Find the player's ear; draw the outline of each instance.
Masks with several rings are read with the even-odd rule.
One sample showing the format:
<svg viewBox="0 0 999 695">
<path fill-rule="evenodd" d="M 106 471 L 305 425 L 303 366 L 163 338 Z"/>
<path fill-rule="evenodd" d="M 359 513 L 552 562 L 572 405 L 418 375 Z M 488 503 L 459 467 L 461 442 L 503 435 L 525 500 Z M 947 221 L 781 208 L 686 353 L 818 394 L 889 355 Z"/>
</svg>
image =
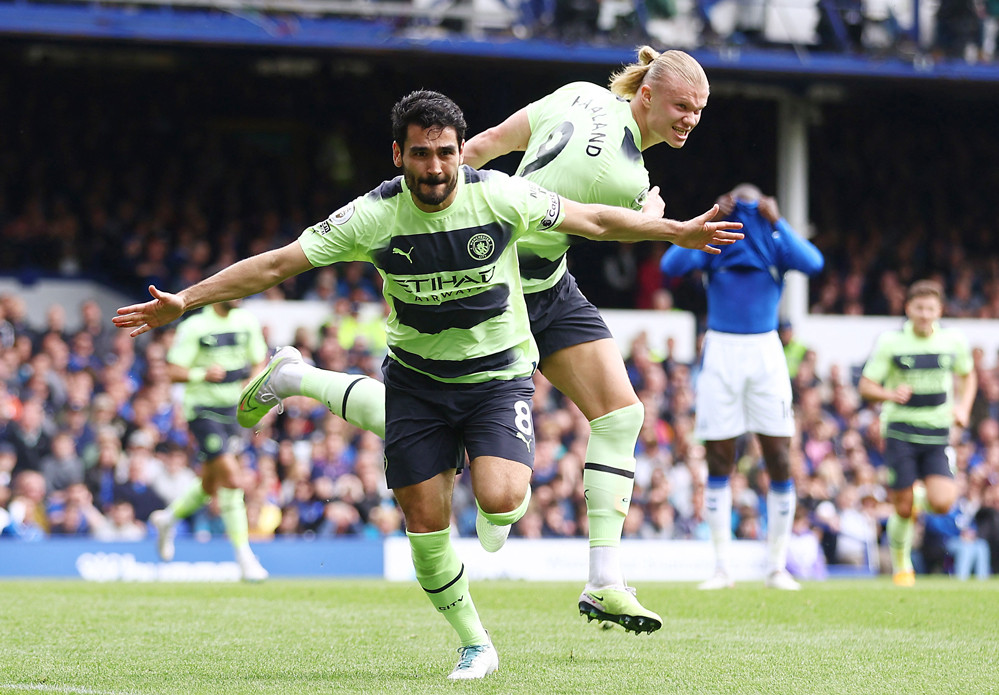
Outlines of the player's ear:
<svg viewBox="0 0 999 695">
<path fill-rule="evenodd" d="M 458 156 L 459 154 L 459 166 L 464 164 L 464 156 L 463 154 L 466 141 L 463 139 L 459 145 Z"/>
<path fill-rule="evenodd" d="M 403 164 L 402 159 L 402 153 L 398 143 L 393 140 L 392 146 L 393 160 L 395 167 L 401 168 Z"/>
</svg>

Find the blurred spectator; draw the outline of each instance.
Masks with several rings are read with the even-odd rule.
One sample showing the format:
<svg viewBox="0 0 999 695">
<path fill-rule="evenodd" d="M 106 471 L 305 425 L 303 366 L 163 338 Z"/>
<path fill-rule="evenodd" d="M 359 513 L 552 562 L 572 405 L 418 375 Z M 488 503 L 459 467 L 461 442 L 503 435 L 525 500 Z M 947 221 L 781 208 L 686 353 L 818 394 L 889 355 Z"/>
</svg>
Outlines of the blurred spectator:
<svg viewBox="0 0 999 695">
<path fill-rule="evenodd" d="M 51 535 L 72 536 L 90 536 L 94 535 L 107 524 L 107 520 L 93 504 L 93 498 L 86 486 L 81 483 L 74 483 L 66 488 L 63 500 L 51 503 L 48 510 L 48 516 Z"/>
<path fill-rule="evenodd" d="M 796 378 L 800 366 L 805 357 L 808 350 L 807 346 L 795 337 L 793 326 L 789 320 L 784 319 L 779 322 L 778 333 L 784 352 L 788 367 L 789 375 L 792 380 Z"/>
<path fill-rule="evenodd" d="M 33 398 L 23 402 L 20 419 L 13 422 L 8 426 L 5 439 L 15 447 L 17 461 L 15 472 L 26 470 L 39 471 L 43 457 L 50 453 L 51 443 L 50 427 L 46 420 L 43 404 L 39 399 Z"/>
<path fill-rule="evenodd" d="M 787 568 L 790 573 L 798 579 L 815 580 L 824 580 L 828 575 L 825 558 L 820 545 L 820 531 L 812 525 L 808 510 L 799 506 L 795 510 L 792 532 L 788 550 Z"/>
<path fill-rule="evenodd" d="M 936 569 L 952 572 L 958 580 L 967 580 L 973 571 L 978 579 L 983 580 L 991 576 L 991 552 L 988 542 L 977 535 L 977 529 L 973 519 L 959 502 L 946 514 L 926 514 L 924 518 L 924 526 L 922 548 L 924 571 L 930 572 Z"/>
<path fill-rule="evenodd" d="M 197 474 L 191 469 L 189 456 L 185 448 L 176 442 L 167 442 L 163 447 L 162 459 L 163 463 L 162 468 L 153 472 L 151 476 L 150 486 L 157 495 L 168 505 L 178 498 L 189 489 L 197 478 Z"/>
<path fill-rule="evenodd" d="M 2 530 L 3 535 L 30 541 L 43 539 L 48 531 L 48 521 L 45 509 L 46 490 L 44 477 L 38 471 L 24 470 L 15 475 L 12 485 L 12 497 L 7 507 L 5 519 L 7 523 Z"/>
<path fill-rule="evenodd" d="M 988 484 L 982 493 L 981 506 L 974 516 L 974 521 L 979 537 L 983 539 L 989 544 L 990 552 L 990 564 L 993 569 L 999 568 L 999 483 L 995 482 Z"/>
<path fill-rule="evenodd" d="M 127 502 L 129 506 L 129 516 L 141 522 L 147 521 L 151 513 L 164 508 L 166 503 L 155 491 L 151 486 L 152 478 L 155 472 L 152 468 L 151 457 L 143 448 L 137 448 L 132 446 L 128 455 L 128 476 L 125 481 L 114 486 L 112 506 L 108 513 L 109 518 L 114 516 L 115 505 L 120 502 Z M 124 518 L 124 512 L 118 509 L 118 519 Z"/>
<path fill-rule="evenodd" d="M 107 541 L 138 541 L 144 539 L 148 533 L 146 525 L 137 520 L 132 504 L 123 498 L 112 503 L 107 517 L 99 526 L 95 527 L 93 536 L 96 540 Z"/>
<path fill-rule="evenodd" d="M 67 432 L 58 432 L 52 440 L 50 453 L 42 458 L 40 465 L 40 469 L 45 479 L 48 493 L 63 491 L 71 485 L 83 482 L 84 474 L 84 461 L 78 456 L 72 436 Z"/>
<path fill-rule="evenodd" d="M 385 503 L 371 509 L 368 515 L 368 521 L 364 530 L 365 535 L 372 537 L 381 537 L 400 536 L 404 535 L 403 524 L 403 518 L 401 512 L 394 503 Z"/>
<path fill-rule="evenodd" d="M 246 492 L 246 504 L 249 539 L 255 541 L 268 540 L 273 538 L 281 522 L 281 508 L 270 499 L 266 487 L 262 485 L 257 485 Z"/>
</svg>

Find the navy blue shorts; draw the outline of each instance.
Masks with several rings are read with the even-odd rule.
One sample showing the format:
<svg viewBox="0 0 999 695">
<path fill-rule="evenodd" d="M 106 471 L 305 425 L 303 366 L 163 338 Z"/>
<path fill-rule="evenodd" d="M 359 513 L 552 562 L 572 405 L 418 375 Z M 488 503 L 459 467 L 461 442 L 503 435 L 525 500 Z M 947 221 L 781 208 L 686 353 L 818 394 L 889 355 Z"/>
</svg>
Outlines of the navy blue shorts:
<svg viewBox="0 0 999 695">
<path fill-rule="evenodd" d="M 954 475 L 947 445 L 941 444 L 919 444 L 905 441 L 890 437 L 885 437 L 884 461 L 889 468 L 889 487 L 893 490 L 904 490 L 912 486 L 916 480 L 922 480 L 931 475 L 938 475 L 953 478 Z"/>
<path fill-rule="evenodd" d="M 556 285 L 546 290 L 525 295 L 531 324 L 531 330 L 538 346 L 541 360 L 561 349 L 588 342 L 613 337 L 597 308 L 584 297 L 572 275 L 566 272 Z"/>
<path fill-rule="evenodd" d="M 239 454 L 245 445 L 246 430 L 238 425 L 236 418 L 236 407 L 230 408 L 196 408 L 196 417 L 189 422 L 189 430 L 197 444 L 197 461 L 202 462 L 210 461 L 225 453 Z"/>
<path fill-rule="evenodd" d="M 518 461 L 533 469 L 535 440 L 531 408 L 534 386 L 530 377 L 471 384 L 454 384 L 439 382 L 400 365 L 387 357 L 382 368 L 386 390 L 385 455 L 388 488 L 404 487 L 428 480 L 449 469 L 463 470 L 466 452 L 470 461 L 485 455 Z"/>
</svg>

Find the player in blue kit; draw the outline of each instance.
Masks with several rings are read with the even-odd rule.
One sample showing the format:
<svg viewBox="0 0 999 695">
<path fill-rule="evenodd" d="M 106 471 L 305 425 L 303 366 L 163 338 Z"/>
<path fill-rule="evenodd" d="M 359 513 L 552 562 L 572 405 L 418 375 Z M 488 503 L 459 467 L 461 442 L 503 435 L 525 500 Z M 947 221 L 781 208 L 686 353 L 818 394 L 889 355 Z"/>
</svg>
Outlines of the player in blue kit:
<svg viewBox="0 0 999 695">
<path fill-rule="evenodd" d="M 778 307 L 783 290 L 784 274 L 792 268 L 813 276 L 825 265 L 821 252 L 810 242 L 800 237 L 780 215 L 776 201 L 751 184 L 742 184 L 719 198 L 720 214 L 742 221 L 746 239 L 742 243 L 723 249 L 719 255 L 696 254 L 675 246 L 667 250 L 660 264 L 664 274 L 677 277 L 699 269 L 706 273 L 708 329 L 702 347 L 702 367 L 696 386 L 695 436 L 705 442 L 709 476 L 704 500 L 716 558 L 716 573 L 699 587 L 706 590 L 732 587 L 728 561 L 732 532 L 732 498 L 729 478 L 735 464 L 736 438 L 750 431 L 757 435 L 771 482 L 767 497 L 767 587 L 794 591 L 801 587 L 786 571 L 786 560 L 796 502 L 789 461 L 790 443 L 794 430 L 790 376 L 778 333 Z"/>
<path fill-rule="evenodd" d="M 384 365 L 386 477 L 404 514 L 417 579 L 437 611 L 441 613 L 460 637 L 460 660 L 448 678 L 455 680 L 482 678 L 498 668 L 498 656 L 472 602 L 467 575 L 450 541 L 451 498 L 456 474 L 468 454 L 473 491 L 491 537 L 506 536 L 507 528 L 525 513 L 529 499 L 534 433 L 529 403 L 534 392 L 531 377 L 538 359 L 522 291 L 515 243 L 531 231 L 555 229 L 589 238 L 628 241 L 654 238 L 683 242 L 699 249 L 710 243 L 727 244 L 742 235 L 724 231 L 741 225 L 711 221 L 718 208 L 683 223 L 610 206 L 580 204 L 550 192 L 525 179 L 462 167 L 465 125 L 460 109 L 449 99 L 435 92 L 417 91 L 403 98 L 393 107 L 393 161 L 404 173 L 348 204 L 286 246 L 245 259 L 174 295 L 150 285 L 151 301 L 120 308 L 113 322 L 137 336 L 200 306 L 254 294 L 314 267 L 350 260 L 372 261 L 383 278 L 383 294 L 391 310 L 386 320 L 389 352 Z M 251 411 L 259 407 L 251 401 L 240 405 Z"/>
<path fill-rule="evenodd" d="M 581 294 L 565 263 L 571 240 L 563 231 L 544 230 L 527 234 L 517 243 L 521 279 L 531 321 L 531 330 L 539 348 L 539 368 L 554 386 L 576 403 L 591 424 L 583 475 L 590 539 L 589 578 L 577 604 L 586 617 L 612 621 L 634 632 L 654 631 L 661 626 L 661 617 L 642 606 L 625 580 L 618 556 L 622 529 L 630 504 L 634 480 L 636 443 L 645 412 L 629 381 L 620 352 L 598 310 Z M 607 204 L 662 214 L 663 202 L 656 189 L 651 189 L 641 152 L 661 142 L 680 149 L 697 123 L 710 95 L 707 78 L 698 62 L 682 51 L 657 52 L 647 46 L 640 48 L 637 61 L 612 76 L 610 89 L 583 81 L 569 84 L 518 111 L 499 124 L 473 137 L 465 146 L 465 162 L 477 168 L 509 152 L 524 151 L 516 173 L 573 201 Z M 293 348 L 284 348 L 243 394 L 242 403 L 258 406 L 251 412 L 241 408 L 241 423 L 252 427 L 269 407 L 291 394 L 307 395 L 327 403 L 332 411 L 357 426 L 383 434 L 384 390 L 376 380 L 310 368 L 301 362 Z M 484 549 L 497 551 L 505 538 L 490 533 L 488 516 L 479 514 L 476 526 Z"/>
</svg>

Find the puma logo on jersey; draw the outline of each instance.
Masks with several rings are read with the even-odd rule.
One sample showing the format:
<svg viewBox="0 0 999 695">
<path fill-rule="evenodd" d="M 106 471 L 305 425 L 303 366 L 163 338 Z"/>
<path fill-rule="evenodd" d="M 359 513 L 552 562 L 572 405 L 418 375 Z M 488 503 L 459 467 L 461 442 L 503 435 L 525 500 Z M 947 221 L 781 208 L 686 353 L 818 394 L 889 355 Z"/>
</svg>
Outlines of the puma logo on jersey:
<svg viewBox="0 0 999 695">
<path fill-rule="evenodd" d="M 522 440 L 527 446 L 529 453 L 531 450 L 531 441 L 520 431 L 516 432 L 516 436 Z"/>
<path fill-rule="evenodd" d="M 411 246 L 410 250 L 407 252 L 397 247 L 392 248 L 393 254 L 398 254 L 404 256 L 412 265 L 412 260 L 411 255 L 414 249 L 415 248 Z"/>
</svg>

